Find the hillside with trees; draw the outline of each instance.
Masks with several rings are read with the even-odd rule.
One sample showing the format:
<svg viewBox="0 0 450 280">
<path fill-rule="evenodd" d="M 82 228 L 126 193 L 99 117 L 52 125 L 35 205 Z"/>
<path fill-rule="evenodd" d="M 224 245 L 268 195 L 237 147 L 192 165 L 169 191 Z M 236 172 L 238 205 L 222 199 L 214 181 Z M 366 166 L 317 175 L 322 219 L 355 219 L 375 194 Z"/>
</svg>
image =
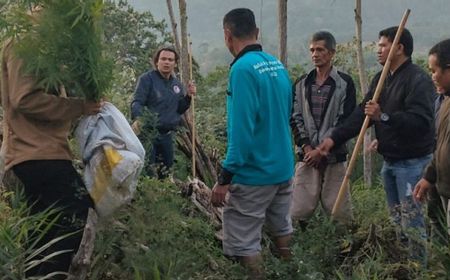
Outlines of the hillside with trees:
<svg viewBox="0 0 450 280">
<path fill-rule="evenodd" d="M 223 47 L 222 20 L 223 16 L 228 10 L 238 7 L 248 7 L 254 11 L 261 33 L 265 49 L 272 53 L 277 54 L 277 1 L 273 0 L 218 1 L 202 0 L 190 0 L 187 8 L 189 17 L 188 31 L 192 37 L 194 54 L 200 65 L 202 73 L 210 71 L 217 65 L 226 65 L 231 61 L 231 57 Z M 363 34 L 362 39 L 365 44 L 377 41 L 378 31 L 390 26 L 397 25 L 405 9 L 410 7 L 411 13 L 407 28 L 412 32 L 415 41 L 417 54 L 423 54 L 435 43 L 443 39 L 448 35 L 444 27 L 449 25 L 450 21 L 445 13 L 437 12 L 450 10 L 450 2 L 446 0 L 434 0 L 429 2 L 420 0 L 377 0 L 375 1 L 364 1 L 362 6 L 363 26 Z M 303 1 L 291 0 L 288 4 L 288 59 L 290 65 L 309 63 L 308 48 L 308 41 L 311 34 L 318 30 L 324 29 L 334 34 L 338 43 L 343 44 L 353 40 L 354 34 L 354 0 L 307 0 Z M 137 9 L 141 11 L 151 11 L 155 18 L 168 20 L 166 1 L 131 0 L 130 3 Z M 175 9 L 178 1 L 174 1 Z"/>
</svg>

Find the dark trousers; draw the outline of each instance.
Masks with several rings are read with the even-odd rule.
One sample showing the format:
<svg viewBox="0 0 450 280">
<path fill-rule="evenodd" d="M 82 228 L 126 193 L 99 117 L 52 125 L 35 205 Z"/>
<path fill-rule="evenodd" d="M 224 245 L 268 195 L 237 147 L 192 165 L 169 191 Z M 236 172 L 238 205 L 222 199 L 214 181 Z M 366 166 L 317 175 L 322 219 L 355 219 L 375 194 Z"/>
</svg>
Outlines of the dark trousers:
<svg viewBox="0 0 450 280">
<path fill-rule="evenodd" d="M 165 178 L 169 175 L 171 166 L 172 168 L 174 161 L 173 132 L 169 132 L 167 133 L 160 133 L 152 143 L 152 149 L 149 157 L 150 173 L 153 175 L 157 175 L 159 179 Z"/>
<path fill-rule="evenodd" d="M 31 208 L 31 214 L 41 212 L 51 207 L 60 208 L 60 215 L 57 221 L 48 231 L 39 242 L 35 248 L 38 248 L 46 244 L 50 241 L 60 236 L 70 233 L 76 232 L 76 233 L 54 244 L 41 255 L 38 258 L 63 250 L 70 250 L 70 252 L 56 256 L 27 273 L 27 277 L 31 276 L 44 275 L 57 271 L 68 272 L 73 254 L 77 252 L 82 236 L 89 208 L 93 207 L 93 203 L 80 176 L 72 165 L 71 161 L 65 160 L 36 160 L 34 161 L 27 161 L 14 166 L 13 171 L 23 184 L 25 196 Z M 51 279 L 66 279 L 64 277 Z"/>
</svg>

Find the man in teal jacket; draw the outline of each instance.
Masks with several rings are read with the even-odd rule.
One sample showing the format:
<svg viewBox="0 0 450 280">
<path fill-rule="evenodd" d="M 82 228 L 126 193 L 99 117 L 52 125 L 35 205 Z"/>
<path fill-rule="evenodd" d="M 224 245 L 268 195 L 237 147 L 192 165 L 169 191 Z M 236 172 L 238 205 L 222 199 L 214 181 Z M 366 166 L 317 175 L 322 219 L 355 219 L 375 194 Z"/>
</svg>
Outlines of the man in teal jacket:
<svg viewBox="0 0 450 280">
<path fill-rule="evenodd" d="M 227 124 L 228 142 L 226 158 L 222 164 L 222 169 L 212 194 L 212 203 L 216 206 L 224 206 L 223 217 L 223 247 L 225 255 L 236 257 L 251 270 L 253 279 L 261 277 L 261 232 L 265 221 L 271 233 L 278 253 L 283 258 L 290 257 L 289 244 L 292 228 L 289 212 L 291 202 L 293 169 L 294 163 L 289 121 L 292 105 L 292 89 L 288 74 L 282 63 L 272 56 L 262 51 L 261 45 L 257 44 L 258 29 L 256 26 L 253 12 L 248 9 L 234 9 L 225 16 L 223 21 L 225 44 L 235 58 L 231 65 L 228 88 L 227 105 L 228 120 Z M 229 192 L 229 199 L 224 199 Z"/>
</svg>

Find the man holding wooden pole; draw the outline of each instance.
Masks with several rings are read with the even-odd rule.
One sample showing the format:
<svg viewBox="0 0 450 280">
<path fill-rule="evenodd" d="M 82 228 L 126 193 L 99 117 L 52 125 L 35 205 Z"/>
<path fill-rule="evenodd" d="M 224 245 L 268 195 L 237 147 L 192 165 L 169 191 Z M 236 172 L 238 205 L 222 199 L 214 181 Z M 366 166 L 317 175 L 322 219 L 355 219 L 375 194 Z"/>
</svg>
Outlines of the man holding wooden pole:
<svg viewBox="0 0 450 280">
<path fill-rule="evenodd" d="M 394 223 L 399 226 L 398 237 L 401 241 L 408 245 L 411 257 L 424 263 L 426 255 L 424 243 L 426 239 L 426 234 L 423 215 L 419 204 L 414 201 L 412 194 L 416 183 L 421 177 L 424 168 L 430 160 L 433 149 L 434 136 L 433 103 L 433 85 L 428 75 L 418 66 L 412 63 L 411 56 L 413 49 L 413 39 L 411 33 L 405 28 L 399 40 L 399 44 L 394 47 L 388 75 L 381 91 L 379 103 L 371 100 L 381 76 L 381 72 L 376 75 L 371 83 L 369 91 L 360 106 L 356 108 L 350 117 L 319 145 L 318 149 L 325 155 L 334 147 L 357 135 L 366 115 L 370 118 L 370 124 L 375 126 L 375 130 L 378 141 L 378 151 L 384 159 L 382 174 L 390 214 Z M 380 65 L 385 65 L 396 34 L 398 27 L 391 27 L 380 31 L 377 54 Z"/>
</svg>

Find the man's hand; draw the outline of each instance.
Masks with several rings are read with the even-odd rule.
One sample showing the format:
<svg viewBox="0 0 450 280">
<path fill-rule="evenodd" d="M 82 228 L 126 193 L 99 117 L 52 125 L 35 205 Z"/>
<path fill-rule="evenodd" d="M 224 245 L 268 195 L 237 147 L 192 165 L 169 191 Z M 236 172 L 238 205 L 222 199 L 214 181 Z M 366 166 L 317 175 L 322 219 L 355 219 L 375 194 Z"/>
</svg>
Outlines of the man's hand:
<svg viewBox="0 0 450 280">
<path fill-rule="evenodd" d="M 104 103 L 103 101 L 97 102 L 90 101 L 86 101 L 84 102 L 83 115 L 94 115 L 100 112 L 101 108 L 102 107 Z"/>
<path fill-rule="evenodd" d="M 312 150 L 306 153 L 305 154 L 304 161 L 306 164 L 307 165 L 316 168 L 318 168 L 320 163 L 322 159 L 322 155 L 318 149 L 312 149 Z"/>
<path fill-rule="evenodd" d="M 325 138 L 316 148 L 316 150 L 318 150 L 322 156 L 328 156 L 328 155 L 330 151 L 334 146 L 334 142 L 331 138 L 327 137 L 329 138 Z"/>
<path fill-rule="evenodd" d="M 131 127 L 135 134 L 138 135 L 141 133 L 141 122 L 139 120 L 135 120 L 132 124 Z"/>
<path fill-rule="evenodd" d="M 371 120 L 376 121 L 380 121 L 381 111 L 379 104 L 374 101 L 371 100 L 367 102 L 365 106 L 365 113 Z"/>
<path fill-rule="evenodd" d="M 427 192 L 429 191 L 429 189 L 433 187 L 431 183 L 426 180 L 426 179 L 423 178 L 419 180 L 414 189 L 413 196 L 416 201 L 421 201 L 425 200 Z"/>
<path fill-rule="evenodd" d="M 225 201 L 226 195 L 228 192 L 229 184 L 225 185 L 219 185 L 217 182 L 212 189 L 211 202 L 214 207 L 222 207 L 225 205 Z"/>
<path fill-rule="evenodd" d="M 191 97 L 196 95 L 196 86 L 194 81 L 192 80 L 191 79 L 188 83 L 188 88 L 187 95 Z"/>
</svg>

